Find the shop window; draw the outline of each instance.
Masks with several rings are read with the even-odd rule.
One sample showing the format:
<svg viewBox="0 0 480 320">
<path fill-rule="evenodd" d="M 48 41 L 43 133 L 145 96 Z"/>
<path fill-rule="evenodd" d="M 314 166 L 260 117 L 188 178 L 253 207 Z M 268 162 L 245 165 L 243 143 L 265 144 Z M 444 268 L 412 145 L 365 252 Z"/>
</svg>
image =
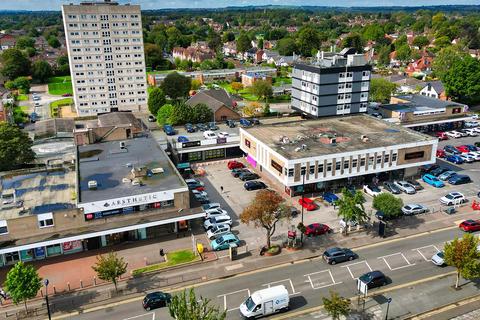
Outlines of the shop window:
<svg viewBox="0 0 480 320">
<path fill-rule="evenodd" d="M 0 235 L 4 234 L 8 234 L 8 232 L 7 221 L 5 220 L 0 220 Z"/>
<path fill-rule="evenodd" d="M 335 165 L 336 170 L 340 170 L 341 166 L 341 162 L 337 161 L 339 162 L 336 162 L 336 167 Z"/>
<path fill-rule="evenodd" d="M 5 253 L 5 256 L 4 254 L 6 264 L 11 264 L 16 263 L 20 259 L 18 250 L 17 252 Z"/>
<path fill-rule="evenodd" d="M 43 228 L 50 227 L 54 226 L 53 214 L 51 213 L 46 213 L 44 214 L 38 214 L 37 216 L 39 228 Z"/>
<path fill-rule="evenodd" d="M 205 160 L 209 159 L 222 158 L 226 157 L 225 156 L 225 149 L 214 149 L 212 150 L 204 150 Z"/>
<path fill-rule="evenodd" d="M 62 252 L 61 245 L 59 244 L 54 244 L 56 245 L 51 245 L 46 247 L 47 251 L 47 256 L 49 256 L 60 255 Z"/>
<path fill-rule="evenodd" d="M 360 165 L 362 167 L 364 167 L 366 163 L 366 159 L 365 158 L 361 158 Z"/>
<path fill-rule="evenodd" d="M 332 170 L 332 163 L 327 163 L 327 172 L 333 171 Z"/>
<path fill-rule="evenodd" d="M 324 168 L 323 164 L 319 164 L 318 167 L 318 173 L 322 173 L 324 169 Z"/>
<path fill-rule="evenodd" d="M 189 162 L 198 161 L 202 160 L 202 152 L 200 151 L 196 152 L 192 152 L 188 153 L 188 160 Z"/>
<path fill-rule="evenodd" d="M 353 168 L 357 167 L 358 161 L 357 159 L 352 159 L 352 168 Z"/>
<path fill-rule="evenodd" d="M 409 160 L 423 158 L 425 152 L 423 151 L 417 151 L 419 152 L 415 152 L 407 153 L 405 155 L 405 160 Z"/>
<path fill-rule="evenodd" d="M 397 160 L 397 153 L 393 153 L 395 154 L 392 154 L 392 162 L 398 161 Z"/>
</svg>

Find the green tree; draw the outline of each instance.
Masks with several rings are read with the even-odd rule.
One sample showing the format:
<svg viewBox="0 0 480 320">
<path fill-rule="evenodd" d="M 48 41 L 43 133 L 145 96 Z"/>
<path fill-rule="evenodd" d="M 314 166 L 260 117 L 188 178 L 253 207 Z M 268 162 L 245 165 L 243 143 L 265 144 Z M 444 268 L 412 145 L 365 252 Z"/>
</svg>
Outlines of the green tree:
<svg viewBox="0 0 480 320">
<path fill-rule="evenodd" d="M 396 217 L 401 215 L 401 209 L 403 206 L 403 201 L 400 197 L 396 197 L 389 193 L 382 193 L 374 197 L 373 202 L 373 208 L 384 213 L 386 217 Z"/>
<path fill-rule="evenodd" d="M 356 191 L 354 194 L 346 188 L 342 188 L 342 197 L 337 200 L 335 204 L 339 207 L 338 216 L 341 217 L 346 222 L 347 226 L 345 229 L 345 235 L 349 234 L 348 233 L 348 222 L 356 222 L 360 224 L 366 222 L 367 218 L 364 207 L 365 199 L 363 195 L 360 191 Z"/>
<path fill-rule="evenodd" d="M 51 77 L 53 73 L 52 69 L 50 65 L 47 61 L 43 60 L 38 60 L 33 64 L 32 71 L 32 77 L 42 83 L 44 83 Z"/>
<path fill-rule="evenodd" d="M 222 41 L 225 43 L 226 42 L 230 42 L 235 40 L 235 35 L 234 33 L 230 31 L 231 32 L 225 32 L 222 37 Z"/>
<path fill-rule="evenodd" d="M 128 263 L 124 262 L 123 257 L 118 257 L 116 253 L 111 252 L 106 255 L 101 255 L 97 256 L 97 260 L 95 264 L 92 268 L 97 274 L 100 280 L 109 281 L 113 282 L 116 291 L 118 291 L 117 284 L 118 278 L 126 272 Z"/>
<path fill-rule="evenodd" d="M 176 72 L 172 72 L 167 75 L 161 85 L 162 90 L 166 95 L 172 99 L 176 99 L 181 98 L 188 96 L 191 86 L 191 78 L 182 75 Z"/>
<path fill-rule="evenodd" d="M 17 304 L 23 301 L 24 303 L 25 309 L 27 312 L 27 300 L 30 299 L 35 298 L 42 285 L 42 280 L 38 274 L 37 270 L 31 265 L 26 265 L 20 261 L 15 264 L 9 271 L 6 276 L 6 279 L 4 285 L 6 290 L 9 294 L 15 304 Z"/>
<path fill-rule="evenodd" d="M 244 87 L 242 83 L 240 82 L 232 82 L 231 85 L 232 90 L 234 90 L 238 95 L 238 91 L 242 90 Z"/>
<path fill-rule="evenodd" d="M 154 87 L 150 92 L 148 96 L 148 108 L 151 114 L 153 115 L 157 115 L 158 111 L 162 105 L 163 106 L 166 102 L 166 100 L 165 95 L 161 88 L 157 87 Z"/>
<path fill-rule="evenodd" d="M 22 167 L 24 165 L 32 162 L 35 158 L 35 154 L 31 148 L 33 144 L 32 140 L 29 138 L 28 134 L 19 129 L 17 126 L 4 122 L 0 123 L 0 171 L 6 171 Z"/>
<path fill-rule="evenodd" d="M 18 38 L 16 42 L 16 47 L 19 49 L 25 49 L 28 47 L 34 47 L 35 43 L 35 41 L 32 37 L 26 36 L 22 36 Z"/>
<path fill-rule="evenodd" d="M 160 125 L 169 124 L 169 119 L 173 111 L 173 105 L 169 104 L 165 104 L 158 110 L 157 117 L 157 123 Z"/>
<path fill-rule="evenodd" d="M 408 45 L 408 39 L 406 35 L 404 34 L 397 38 L 394 43 L 395 48 L 397 51 L 399 47 L 406 45 Z"/>
<path fill-rule="evenodd" d="M 434 43 L 435 47 L 440 48 L 444 48 L 451 45 L 451 41 L 450 41 L 449 37 L 445 36 L 443 36 L 435 39 Z"/>
<path fill-rule="evenodd" d="M 475 236 L 471 234 L 464 234 L 463 238 L 459 239 L 456 237 L 453 241 L 445 243 L 444 252 L 444 260 L 447 265 L 455 267 L 457 270 L 455 288 L 458 288 L 461 275 L 464 279 L 476 279 L 480 278 L 480 264 L 479 260 L 480 256 L 477 248 L 480 240 Z"/>
<path fill-rule="evenodd" d="M 25 76 L 29 75 L 30 71 L 30 61 L 20 50 L 13 48 L 4 51 L 1 56 L 1 61 L 3 66 L 1 70 L 2 75 L 6 77 L 11 80 L 21 76 Z"/>
<path fill-rule="evenodd" d="M 49 45 L 53 48 L 58 48 L 62 45 L 61 44 L 57 37 L 52 35 L 53 36 L 48 37 L 47 41 Z"/>
<path fill-rule="evenodd" d="M 293 55 L 293 53 L 297 50 L 297 46 L 295 40 L 289 37 L 288 38 L 284 38 L 279 40 L 277 43 L 276 49 L 277 49 L 280 55 L 289 56 Z"/>
<path fill-rule="evenodd" d="M 209 107 L 205 104 L 201 103 L 196 105 L 192 108 L 191 121 L 194 123 L 202 123 L 212 121 L 214 116 L 213 112 L 210 107 Z"/>
<path fill-rule="evenodd" d="M 221 41 L 221 37 L 217 33 L 212 30 L 211 30 L 208 32 L 207 41 L 209 48 L 215 51 L 219 50 L 222 43 Z"/>
<path fill-rule="evenodd" d="M 464 59 L 468 54 L 459 48 L 454 46 L 450 46 L 441 50 L 438 54 L 433 63 L 433 70 L 436 76 L 442 79 L 446 74 L 453 66 L 454 62 L 459 61 Z"/>
<path fill-rule="evenodd" d="M 340 319 L 340 316 L 347 316 L 350 312 L 350 300 L 341 296 L 337 293 L 330 289 L 330 298 L 322 297 L 323 304 L 326 312 L 331 316 L 333 320 L 337 320 Z"/>
<path fill-rule="evenodd" d="M 145 62 L 146 66 L 152 68 L 150 69 L 155 70 L 160 66 L 166 65 L 165 64 L 165 60 L 163 57 L 163 52 L 160 46 L 153 44 L 149 43 L 145 43 L 144 48 L 145 58 Z"/>
<path fill-rule="evenodd" d="M 173 296 L 169 305 L 168 305 L 170 316 L 177 320 L 224 320 L 226 317 L 226 311 L 220 312 L 218 307 L 212 306 L 210 300 L 202 297 L 198 298 L 195 294 L 194 289 L 190 287 L 188 294 L 185 289 L 180 293 Z"/>
<path fill-rule="evenodd" d="M 187 123 L 192 121 L 192 117 L 193 111 L 191 107 L 184 102 L 183 101 L 176 103 L 173 107 L 173 108 L 172 112 L 168 120 L 168 123 L 172 125 L 178 125 Z"/>
<path fill-rule="evenodd" d="M 18 89 L 21 93 L 28 94 L 30 91 L 30 79 L 27 77 L 18 77 L 13 81 L 16 89 Z"/>
<path fill-rule="evenodd" d="M 268 99 L 267 102 L 264 104 L 262 114 L 263 112 L 263 116 L 269 116 L 271 112 L 270 108 L 270 104 L 268 103 Z"/>
<path fill-rule="evenodd" d="M 360 34 L 356 33 L 351 33 L 343 39 L 342 43 L 342 47 L 345 48 L 353 48 L 355 49 L 357 53 L 363 53 L 364 43 L 364 42 Z"/>
<path fill-rule="evenodd" d="M 28 57 L 32 57 L 35 56 L 36 52 L 36 49 L 32 47 L 27 47 L 24 51 L 23 49 L 24 54 Z"/>
<path fill-rule="evenodd" d="M 57 66 L 55 71 L 56 75 L 60 75 L 58 76 L 64 75 L 68 75 L 70 72 L 68 56 L 64 55 L 58 57 L 56 63 L 57 61 Z"/>
<path fill-rule="evenodd" d="M 236 42 L 236 47 L 237 51 L 241 53 L 245 53 L 247 51 L 252 48 L 251 42 L 249 37 L 248 36 L 245 32 L 241 32 Z"/>
<path fill-rule="evenodd" d="M 377 102 L 385 103 L 389 101 L 391 97 L 395 92 L 397 88 L 397 85 L 383 78 L 373 78 L 370 82 L 370 96 L 369 94 L 370 101 Z"/>
<path fill-rule="evenodd" d="M 374 23 L 366 26 L 363 31 L 363 38 L 367 40 L 373 40 L 375 41 L 384 38 L 385 32 L 382 26 L 376 23 Z"/>
<path fill-rule="evenodd" d="M 255 81 L 250 89 L 251 93 L 258 97 L 265 99 L 273 95 L 273 91 L 271 83 L 265 80 L 258 80 L 256 81 Z"/>
<path fill-rule="evenodd" d="M 317 30 L 310 26 L 305 26 L 298 31 L 296 44 L 299 51 L 303 56 L 308 57 L 312 56 L 313 51 L 320 49 L 321 41 L 319 33 Z"/>
<path fill-rule="evenodd" d="M 445 87 L 446 94 L 454 100 L 470 104 L 474 104 L 480 101 L 480 61 L 468 55 L 464 58 L 453 62 L 450 69 L 444 74 L 440 78 Z"/>
<path fill-rule="evenodd" d="M 261 39 L 258 40 L 257 48 L 259 49 L 263 49 L 264 45 L 264 41 L 262 37 Z"/>
<path fill-rule="evenodd" d="M 192 79 L 191 84 L 191 90 L 197 90 L 202 86 L 202 82 L 200 80 L 196 79 Z"/>
<path fill-rule="evenodd" d="M 388 66 L 390 63 L 390 55 L 391 51 L 390 50 L 390 46 L 386 45 L 385 46 L 381 46 L 378 50 L 378 64 L 384 66 Z"/>
<path fill-rule="evenodd" d="M 403 61 L 401 62 L 406 62 L 410 60 L 412 56 L 412 52 L 408 44 L 407 44 L 399 46 L 396 50 L 398 60 Z"/>
<path fill-rule="evenodd" d="M 425 36 L 420 35 L 416 37 L 415 37 L 412 43 L 415 46 L 419 47 L 420 49 L 426 46 L 430 43 L 428 38 Z"/>
</svg>

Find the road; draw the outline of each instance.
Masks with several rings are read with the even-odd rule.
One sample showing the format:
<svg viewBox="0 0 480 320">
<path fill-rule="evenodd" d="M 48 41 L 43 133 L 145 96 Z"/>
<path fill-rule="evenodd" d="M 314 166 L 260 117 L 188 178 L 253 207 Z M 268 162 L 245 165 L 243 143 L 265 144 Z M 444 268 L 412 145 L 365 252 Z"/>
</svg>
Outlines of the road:
<svg viewBox="0 0 480 320">
<path fill-rule="evenodd" d="M 327 296 L 331 289 L 346 297 L 353 297 L 356 293 L 356 279 L 362 274 L 371 270 L 382 270 L 390 279 L 390 283 L 381 289 L 391 288 L 404 284 L 409 284 L 429 277 L 442 275 L 454 270 L 449 267 L 437 267 L 429 261 L 432 255 L 442 248 L 444 243 L 463 233 L 457 229 L 453 228 L 424 235 L 403 239 L 395 240 L 355 250 L 359 258 L 351 262 L 330 266 L 320 259 L 314 259 L 295 264 L 291 264 L 247 274 L 223 280 L 210 282 L 196 288 L 197 294 L 208 298 L 221 309 L 227 310 L 227 319 L 240 319 L 238 308 L 239 304 L 252 292 L 270 286 L 281 284 L 286 286 L 291 296 L 291 313 L 311 308 L 322 304 L 322 297 Z M 168 311 L 164 308 L 149 312 L 145 312 L 141 306 L 141 297 L 121 304 L 117 304 L 80 315 L 68 317 L 71 319 L 121 319 L 126 320 L 135 319 L 144 320 L 169 319 Z M 428 304 L 423 303 L 426 308 L 435 306 L 438 302 L 438 297 L 430 296 Z M 377 289 L 371 289 L 368 294 L 374 294 Z"/>
</svg>

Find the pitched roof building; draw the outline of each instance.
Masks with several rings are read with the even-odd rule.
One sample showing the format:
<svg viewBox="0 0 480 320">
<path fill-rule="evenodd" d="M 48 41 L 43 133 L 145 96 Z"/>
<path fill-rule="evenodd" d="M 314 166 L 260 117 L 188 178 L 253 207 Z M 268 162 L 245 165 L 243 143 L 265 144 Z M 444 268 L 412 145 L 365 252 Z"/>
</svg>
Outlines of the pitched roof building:
<svg viewBox="0 0 480 320">
<path fill-rule="evenodd" d="M 214 114 L 215 121 L 223 121 L 231 119 L 239 119 L 240 115 L 234 110 L 236 103 L 228 94 L 225 90 L 221 89 L 212 89 L 199 92 L 190 98 L 186 103 L 191 106 L 194 107 L 199 104 L 205 104 L 211 109 Z"/>
</svg>

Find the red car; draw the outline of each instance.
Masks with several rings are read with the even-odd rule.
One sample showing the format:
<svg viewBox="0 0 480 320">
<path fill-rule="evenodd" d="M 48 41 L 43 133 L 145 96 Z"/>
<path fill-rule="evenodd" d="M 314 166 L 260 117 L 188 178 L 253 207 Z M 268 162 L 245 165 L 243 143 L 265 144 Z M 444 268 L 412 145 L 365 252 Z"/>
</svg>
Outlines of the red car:
<svg viewBox="0 0 480 320">
<path fill-rule="evenodd" d="M 235 160 L 232 160 L 227 163 L 227 165 L 228 169 L 233 170 L 231 169 L 242 168 L 246 167 L 244 165 L 244 164 Z"/>
<path fill-rule="evenodd" d="M 466 232 L 469 232 L 480 231 L 480 220 L 476 220 L 468 219 L 470 220 L 466 220 L 461 223 L 460 222 L 459 228 Z"/>
<path fill-rule="evenodd" d="M 324 234 L 332 232 L 332 231 L 329 226 L 324 224 L 318 223 L 307 225 L 304 234 L 307 236 L 315 236 Z"/>
<path fill-rule="evenodd" d="M 446 156 L 446 152 L 444 150 L 440 149 L 439 148 L 436 152 L 436 157 L 443 158 L 447 157 Z"/>
<path fill-rule="evenodd" d="M 470 150 L 467 146 L 463 145 L 459 145 L 461 146 L 456 146 L 455 148 L 462 153 L 469 153 L 470 151 Z"/>
<path fill-rule="evenodd" d="M 205 191 L 205 187 L 203 186 L 199 186 L 195 188 L 195 190 L 200 191 Z"/>
<path fill-rule="evenodd" d="M 448 136 L 444 133 L 446 132 L 437 132 L 436 131 L 435 136 L 439 138 L 439 140 L 448 140 Z"/>
<path fill-rule="evenodd" d="M 312 199 L 308 198 L 303 198 L 305 199 L 300 198 L 298 202 L 299 202 L 300 205 L 308 211 L 310 211 L 318 209 L 318 206 L 316 205 Z"/>
</svg>

